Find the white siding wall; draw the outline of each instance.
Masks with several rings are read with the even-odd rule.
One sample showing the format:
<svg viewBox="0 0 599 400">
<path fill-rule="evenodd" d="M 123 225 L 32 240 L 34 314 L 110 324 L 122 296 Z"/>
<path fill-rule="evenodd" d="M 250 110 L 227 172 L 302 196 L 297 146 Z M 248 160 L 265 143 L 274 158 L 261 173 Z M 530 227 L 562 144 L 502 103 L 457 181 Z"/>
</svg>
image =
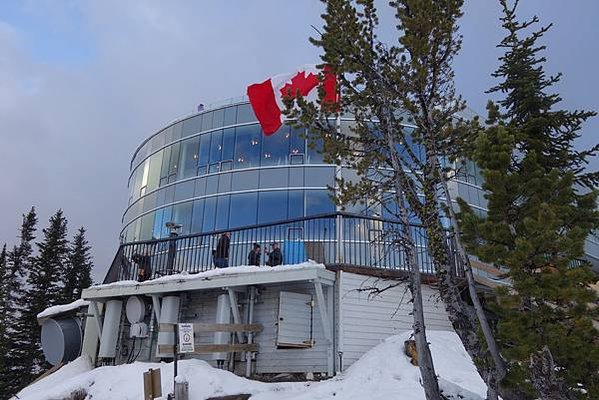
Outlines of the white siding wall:
<svg viewBox="0 0 599 400">
<path fill-rule="evenodd" d="M 279 298 L 280 291 L 300 293 L 313 295 L 316 302 L 313 284 L 307 283 L 291 283 L 284 284 L 260 286 L 260 295 L 254 309 L 254 323 L 262 324 L 264 328 L 262 332 L 255 335 L 254 340 L 259 346 L 259 350 L 256 356 L 255 367 L 255 373 L 290 373 L 327 372 L 326 345 L 321 320 L 317 305 L 315 306 L 313 318 L 313 338 L 315 342 L 315 346 L 311 348 L 279 349 L 276 346 Z M 182 303 L 181 322 L 198 323 L 215 323 L 217 295 L 226 292 L 214 291 L 202 291 L 190 293 L 187 300 Z M 213 343 L 213 333 L 204 333 L 196 337 L 196 341 L 203 343 Z M 193 356 L 216 365 L 211 354 Z M 243 305 L 246 297 L 238 293 L 239 304 Z M 241 317 L 245 321 L 245 310 L 241 306 L 240 311 Z M 310 320 L 304 322 L 310 325 Z"/>
<path fill-rule="evenodd" d="M 337 289 L 338 302 L 337 307 L 337 351 L 343 351 L 343 369 L 347 368 L 363 355 L 363 354 L 389 336 L 411 329 L 412 323 L 410 296 L 405 285 L 390 289 L 375 297 L 369 296 L 369 291 L 359 291 L 367 287 L 383 288 L 388 286 L 390 282 L 377 278 L 342 272 L 338 274 Z M 452 329 L 443 305 L 439 298 L 437 290 L 426 285 L 422 286 L 426 329 L 431 330 L 442 330 L 451 331 Z"/>
<path fill-rule="evenodd" d="M 288 283 L 290 284 L 272 285 L 266 286 L 261 289 L 260 301 L 255 307 L 254 322 L 263 324 L 264 330 L 257 335 L 255 339 L 259 346 L 259 352 L 256 359 L 256 373 L 280 373 L 287 372 L 291 373 L 318 372 L 327 372 L 327 357 L 325 340 L 317 303 L 314 309 L 313 322 L 313 338 L 315 342 L 315 346 L 311 348 L 285 349 L 276 349 L 279 292 L 284 291 L 308 294 L 312 294 L 316 303 L 316 298 L 313 285 L 309 283 Z M 309 324 L 310 320 L 305 322 Z"/>
</svg>

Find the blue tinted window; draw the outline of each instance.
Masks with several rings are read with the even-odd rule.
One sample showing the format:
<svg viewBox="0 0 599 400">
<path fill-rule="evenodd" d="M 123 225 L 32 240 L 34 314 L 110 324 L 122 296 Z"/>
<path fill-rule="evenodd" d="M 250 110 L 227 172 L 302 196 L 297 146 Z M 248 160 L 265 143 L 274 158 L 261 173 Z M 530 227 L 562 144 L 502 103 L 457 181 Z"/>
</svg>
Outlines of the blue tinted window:
<svg viewBox="0 0 599 400">
<path fill-rule="evenodd" d="M 233 228 L 252 225 L 256 224 L 257 204 L 257 200 L 258 196 L 257 193 L 244 193 L 244 194 L 231 195 L 231 202 L 229 224 L 229 228 Z"/>
<path fill-rule="evenodd" d="M 212 127 L 215 128 L 217 128 L 223 126 L 224 113 L 224 109 L 220 109 L 213 112 L 213 123 Z"/>
<path fill-rule="evenodd" d="M 175 192 L 174 201 L 179 201 L 189 199 L 194 197 L 195 182 L 193 180 L 189 180 L 175 185 Z"/>
<path fill-rule="evenodd" d="M 335 206 L 332 200 L 329 195 L 329 190 L 307 190 L 306 193 L 306 216 L 307 216 L 325 213 L 330 213 L 335 211 Z"/>
<path fill-rule="evenodd" d="M 177 143 L 171 146 L 171 154 L 169 166 L 169 183 L 175 181 L 176 175 L 178 171 L 179 164 L 180 144 L 181 143 Z"/>
<path fill-rule="evenodd" d="M 263 137 L 263 144 L 261 166 L 274 165 L 278 165 L 287 164 L 287 160 L 289 153 L 291 135 L 289 131 L 289 126 L 283 125 L 279 130 L 272 135 Z"/>
<path fill-rule="evenodd" d="M 259 125 L 249 125 L 251 126 L 237 127 L 236 132 L 235 161 L 235 168 L 243 168 L 259 166 L 260 156 L 260 146 L 262 135 Z"/>
<path fill-rule="evenodd" d="M 318 137 L 314 134 L 312 134 L 308 137 L 310 138 L 308 145 L 307 156 L 307 163 L 318 164 L 323 163 L 323 156 L 322 151 L 323 147 L 323 143 L 322 139 Z"/>
<path fill-rule="evenodd" d="M 183 122 L 182 135 L 184 137 L 197 133 L 201 131 L 202 117 L 202 115 L 199 115 L 192 118 L 188 119 Z"/>
<path fill-rule="evenodd" d="M 182 130 L 183 124 L 184 123 L 180 122 L 175 124 L 172 126 L 172 139 L 173 141 L 181 138 L 182 136 Z"/>
<path fill-rule="evenodd" d="M 203 114 L 202 127 L 202 131 L 206 131 L 207 130 L 212 129 L 212 116 L 213 118 L 212 112 L 208 112 L 208 113 Z"/>
<path fill-rule="evenodd" d="M 290 128 L 290 154 L 305 154 L 305 149 L 306 141 L 304 135 L 304 129 L 300 129 Z"/>
<path fill-rule="evenodd" d="M 229 128 L 224 130 L 223 136 L 222 153 L 222 160 L 233 160 L 234 156 L 235 148 L 235 128 Z"/>
<path fill-rule="evenodd" d="M 266 223 L 285 220 L 287 217 L 287 191 L 277 191 L 275 192 L 259 192 L 258 223 Z"/>
<path fill-rule="evenodd" d="M 259 171 L 255 170 L 250 171 L 242 171 L 233 173 L 232 182 L 232 190 L 236 191 L 241 190 L 249 190 L 258 188 L 259 178 Z"/>
<path fill-rule="evenodd" d="M 154 218 L 153 237 L 159 239 L 157 238 L 161 238 L 162 231 L 162 227 L 163 213 L 164 209 L 159 209 L 153 214 L 155 214 Z"/>
<path fill-rule="evenodd" d="M 293 190 L 288 192 L 288 216 L 290 219 L 295 218 L 299 218 L 304 216 L 304 190 Z"/>
<path fill-rule="evenodd" d="M 212 197 L 205 200 L 204 215 L 202 225 L 202 232 L 209 232 L 214 230 L 216 214 L 216 197 Z"/>
<path fill-rule="evenodd" d="M 223 125 L 225 126 L 234 125 L 236 122 L 237 106 L 232 106 L 234 107 L 229 107 L 225 109 L 224 114 L 224 120 Z"/>
<path fill-rule="evenodd" d="M 230 195 L 224 196 L 219 196 L 217 201 L 216 220 L 215 230 L 227 229 L 228 227 L 229 215 L 229 211 Z"/>
<path fill-rule="evenodd" d="M 335 168 L 311 167 L 307 167 L 305 170 L 305 187 L 325 187 L 329 186 L 334 187 L 335 183 Z"/>
<path fill-rule="evenodd" d="M 172 147 L 171 146 L 164 148 L 164 154 L 163 154 L 161 170 L 160 177 L 164 178 L 168 177 L 169 173 L 169 167 L 171 152 Z M 161 186 L 162 184 L 162 180 L 160 184 Z"/>
<path fill-rule="evenodd" d="M 288 187 L 288 177 L 289 173 L 287 168 L 273 168 L 269 169 L 260 169 L 260 188 L 279 188 Z"/>
<path fill-rule="evenodd" d="M 172 205 L 171 207 L 167 207 L 163 209 L 163 215 L 161 227 L 161 236 L 159 236 L 163 238 L 169 236 L 169 231 L 165 224 L 168 222 L 172 222 Z"/>
<path fill-rule="evenodd" d="M 199 148 L 199 137 L 195 137 L 190 139 L 186 140 L 181 143 L 181 159 L 179 171 L 179 179 L 189 178 L 187 177 L 195 176 L 197 172 L 197 167 Z"/>
<path fill-rule="evenodd" d="M 244 123 L 256 121 L 256 118 L 250 104 L 243 104 L 238 106 L 237 105 L 238 110 L 237 115 L 237 123 Z"/>
<path fill-rule="evenodd" d="M 192 212 L 193 202 L 187 202 L 173 206 L 173 222 L 177 223 L 182 225 L 180 232 L 180 234 L 184 235 L 190 233 L 191 220 L 192 216 Z"/>
<path fill-rule="evenodd" d="M 149 213 L 141 218 L 141 227 L 139 240 L 151 240 L 152 238 L 152 233 L 154 222 L 154 217 L 153 213 Z"/>
<path fill-rule="evenodd" d="M 204 212 L 204 199 L 200 199 L 202 200 L 197 200 L 193 202 L 193 210 L 191 228 L 191 233 L 198 233 L 202 232 L 202 228 Z"/>
<path fill-rule="evenodd" d="M 212 137 L 210 149 L 210 163 L 215 163 L 221 161 L 222 147 L 222 140 L 223 132 L 222 130 L 211 133 Z"/>
<path fill-rule="evenodd" d="M 200 144 L 198 160 L 198 165 L 200 166 L 204 166 L 208 164 L 209 163 L 210 149 L 210 143 L 211 135 L 209 134 L 205 134 L 200 136 Z"/>
</svg>

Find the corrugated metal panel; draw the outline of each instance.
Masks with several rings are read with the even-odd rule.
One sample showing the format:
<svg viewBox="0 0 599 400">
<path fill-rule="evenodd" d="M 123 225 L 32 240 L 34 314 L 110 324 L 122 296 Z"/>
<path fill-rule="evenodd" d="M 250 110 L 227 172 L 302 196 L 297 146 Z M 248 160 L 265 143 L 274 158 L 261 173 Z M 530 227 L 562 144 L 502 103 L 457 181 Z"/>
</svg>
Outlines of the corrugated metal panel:
<svg viewBox="0 0 599 400">
<path fill-rule="evenodd" d="M 370 349 L 389 336 L 412 329 L 412 322 L 410 296 L 404 285 L 388 289 L 378 296 L 371 296 L 369 291 L 363 290 L 368 287 L 374 287 L 383 288 L 389 286 L 391 282 L 371 277 L 349 273 L 341 273 L 338 288 L 339 309 L 338 316 L 338 351 L 343 351 L 343 370 L 348 367 Z M 424 304 L 425 322 L 427 329 L 452 331 L 451 326 L 437 291 L 427 286 L 423 286 L 422 291 Z"/>
<path fill-rule="evenodd" d="M 279 312 L 277 338 L 277 347 L 312 347 L 313 309 L 313 295 L 307 294 L 282 291 L 279 294 Z"/>
</svg>

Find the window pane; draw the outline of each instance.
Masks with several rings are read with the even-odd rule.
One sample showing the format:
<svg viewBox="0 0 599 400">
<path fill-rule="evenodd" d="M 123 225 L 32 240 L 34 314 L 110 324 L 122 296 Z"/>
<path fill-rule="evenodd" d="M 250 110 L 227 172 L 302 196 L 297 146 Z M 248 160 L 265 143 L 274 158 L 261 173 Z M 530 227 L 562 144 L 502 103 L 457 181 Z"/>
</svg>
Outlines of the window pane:
<svg viewBox="0 0 599 400">
<path fill-rule="evenodd" d="M 275 192 L 259 192 L 258 223 L 266 223 L 285 220 L 287 216 L 287 191 L 277 191 Z"/>
<path fill-rule="evenodd" d="M 233 125 L 235 124 L 236 120 L 237 107 L 235 106 L 233 107 L 229 107 L 225 109 L 224 114 L 224 120 L 223 124 L 224 126 Z"/>
<path fill-rule="evenodd" d="M 141 218 L 141 223 L 140 240 L 151 240 L 152 238 L 152 233 L 154 220 L 154 216 L 153 213 L 149 213 Z"/>
<path fill-rule="evenodd" d="M 203 166 L 207 165 L 209 161 L 210 149 L 210 143 L 211 135 L 209 134 L 205 134 L 200 136 L 200 146 L 199 151 L 198 164 L 199 166 Z"/>
<path fill-rule="evenodd" d="M 222 148 L 222 141 L 223 131 L 222 130 L 211 133 L 212 137 L 210 149 L 210 163 L 216 163 L 221 160 Z"/>
<path fill-rule="evenodd" d="M 280 165 L 287 164 L 287 160 L 290 150 L 290 137 L 289 126 L 283 125 L 279 130 L 272 135 L 263 137 L 263 145 L 261 165 L 263 166 L 270 165 Z"/>
<path fill-rule="evenodd" d="M 218 189 L 218 182 L 219 178 L 218 175 L 212 175 L 214 176 L 209 176 L 206 178 L 207 182 L 206 189 L 206 194 L 216 194 Z"/>
<path fill-rule="evenodd" d="M 235 128 L 229 128 L 224 130 L 223 136 L 222 153 L 222 160 L 233 160 L 234 156 L 235 148 Z"/>
<path fill-rule="evenodd" d="M 217 202 L 217 209 L 215 230 L 227 229 L 228 225 L 229 215 L 229 209 L 230 195 L 224 196 L 219 196 Z"/>
<path fill-rule="evenodd" d="M 188 202 L 180 204 L 173 207 L 173 216 L 172 218 L 173 222 L 177 223 L 182 225 L 180 232 L 181 235 L 189 234 L 190 230 L 191 223 L 193 202 Z"/>
<path fill-rule="evenodd" d="M 304 168 L 289 168 L 289 186 L 292 187 L 303 187 L 304 185 Z"/>
<path fill-rule="evenodd" d="M 331 213 L 335 211 L 335 207 L 333 202 L 329 195 L 329 190 L 307 190 L 306 193 L 306 216 L 307 216 L 325 213 Z"/>
<path fill-rule="evenodd" d="M 259 125 L 250 125 L 252 126 L 238 127 L 236 130 L 235 169 L 259 166 L 260 156 L 260 145 L 262 134 Z"/>
<path fill-rule="evenodd" d="M 256 118 L 250 104 L 243 104 L 238 106 L 237 119 L 237 123 L 244 123 L 256 121 Z"/>
<path fill-rule="evenodd" d="M 308 154 L 307 159 L 307 163 L 318 164 L 323 163 L 323 156 L 321 152 L 323 147 L 323 143 L 322 139 L 318 138 L 313 133 L 310 137 L 310 143 L 308 143 L 308 148 L 307 152 Z"/>
<path fill-rule="evenodd" d="M 304 190 L 293 190 L 288 192 L 288 216 L 290 219 L 295 218 L 299 218 L 304 216 Z"/>
<path fill-rule="evenodd" d="M 290 154 L 305 154 L 305 149 L 306 141 L 304 137 L 304 129 L 296 129 L 290 127 Z"/>
<path fill-rule="evenodd" d="M 194 195 L 195 197 L 199 197 L 204 195 L 206 190 L 206 178 L 195 179 L 195 190 Z"/>
<path fill-rule="evenodd" d="M 259 171 L 254 170 L 252 171 L 242 171 L 233 173 L 232 182 L 232 191 L 246 190 L 257 189 L 259 181 Z"/>
<path fill-rule="evenodd" d="M 190 199 L 194 197 L 195 182 L 192 180 L 177 184 L 175 187 L 175 193 L 174 200 L 175 202 L 183 200 Z"/>
<path fill-rule="evenodd" d="M 162 161 L 162 164 L 160 176 L 162 178 L 168 177 L 169 173 L 169 167 L 171 151 L 171 146 L 167 147 L 163 150 L 164 153 Z"/>
<path fill-rule="evenodd" d="M 248 226 L 256 224 L 257 203 L 258 193 L 244 193 L 244 194 L 231 195 L 231 202 L 229 224 L 229 228 L 235 228 L 244 226 Z"/>
<path fill-rule="evenodd" d="M 178 122 L 172 126 L 172 139 L 173 141 L 181 138 L 182 132 L 182 128 L 183 124 L 182 122 Z"/>
<path fill-rule="evenodd" d="M 163 209 L 163 215 L 160 233 L 160 237 L 162 238 L 170 236 L 169 235 L 169 231 L 165 224 L 168 222 L 172 222 L 172 206 Z"/>
<path fill-rule="evenodd" d="M 171 156 L 169 166 L 169 176 L 174 175 L 176 176 L 178 169 L 179 163 L 179 159 L 180 143 L 177 143 L 172 146 L 171 147 Z"/>
<path fill-rule="evenodd" d="M 207 130 L 212 129 L 212 112 L 208 112 L 208 113 L 203 114 L 202 127 L 202 131 L 206 131 Z"/>
<path fill-rule="evenodd" d="M 260 171 L 260 188 L 279 188 L 288 187 L 288 175 L 289 173 L 287 168 L 274 168 L 272 169 L 265 169 Z"/>
<path fill-rule="evenodd" d="M 308 167 L 305 170 L 305 187 L 325 187 L 330 186 L 334 187 L 335 184 L 334 180 L 335 172 L 335 168 Z"/>
<path fill-rule="evenodd" d="M 200 199 L 202 200 L 197 200 L 193 202 L 193 209 L 191 229 L 191 233 L 198 233 L 202 232 L 202 227 L 204 212 L 204 199 Z"/>
<path fill-rule="evenodd" d="M 215 221 L 216 215 L 216 197 L 212 197 L 205 200 L 204 217 L 202 224 L 202 232 L 209 232 L 214 230 Z"/>
<path fill-rule="evenodd" d="M 154 219 L 153 233 L 153 237 L 157 239 L 161 238 L 162 229 L 163 213 L 164 209 L 160 209 L 155 212 Z"/>
<path fill-rule="evenodd" d="M 231 173 L 224 173 L 226 174 L 221 174 L 219 178 L 219 187 L 218 189 L 219 193 L 222 193 L 231 191 Z"/>
<path fill-rule="evenodd" d="M 223 125 L 224 113 L 224 109 L 218 109 L 220 110 L 215 110 L 213 113 L 213 119 L 212 128 L 216 128 L 224 126 Z"/>
<path fill-rule="evenodd" d="M 162 164 L 163 151 L 159 151 L 150 157 L 150 171 L 148 179 L 147 188 L 148 192 L 157 188 L 159 184 L 161 168 Z"/>
<path fill-rule="evenodd" d="M 186 140 L 181 143 L 181 159 L 179 171 L 179 179 L 184 179 L 196 175 L 197 171 L 197 166 L 199 147 L 199 137 L 196 137 Z"/>
<path fill-rule="evenodd" d="M 192 118 L 183 121 L 182 136 L 184 137 L 200 132 L 201 128 L 202 120 L 202 115 L 199 115 Z"/>
</svg>

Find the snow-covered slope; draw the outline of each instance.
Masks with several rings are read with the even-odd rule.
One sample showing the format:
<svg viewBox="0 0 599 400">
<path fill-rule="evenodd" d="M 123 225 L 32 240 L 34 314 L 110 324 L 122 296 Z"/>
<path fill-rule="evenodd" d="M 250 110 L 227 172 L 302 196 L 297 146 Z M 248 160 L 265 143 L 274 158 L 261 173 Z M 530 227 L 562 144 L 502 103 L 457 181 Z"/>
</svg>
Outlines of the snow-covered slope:
<svg viewBox="0 0 599 400">
<path fill-rule="evenodd" d="M 350 400 L 384 400 L 392 398 L 406 400 L 424 400 L 424 394 L 419 382 L 419 369 L 411 365 L 403 352 L 403 343 L 411 333 L 406 332 L 387 339 L 367 353 L 344 373 L 328 381 L 299 383 L 262 383 L 246 379 L 225 371 L 213 368 L 201 360 L 184 360 L 179 363 L 179 376 L 190 382 L 190 399 L 201 400 L 213 396 L 252 393 L 251 400 L 316 400 L 327 399 Z M 172 363 L 164 364 L 141 363 L 92 369 L 88 362 L 80 358 L 48 377 L 21 391 L 17 396 L 21 400 L 64 399 L 75 390 L 84 389 L 88 394 L 88 399 L 100 400 L 117 399 L 143 399 L 142 373 L 150 368 L 161 368 L 163 395 L 172 391 Z M 441 388 L 446 395 L 453 395 L 455 399 L 479 400 L 485 397 L 485 386 L 455 333 L 430 331 L 428 335 Z"/>
</svg>

